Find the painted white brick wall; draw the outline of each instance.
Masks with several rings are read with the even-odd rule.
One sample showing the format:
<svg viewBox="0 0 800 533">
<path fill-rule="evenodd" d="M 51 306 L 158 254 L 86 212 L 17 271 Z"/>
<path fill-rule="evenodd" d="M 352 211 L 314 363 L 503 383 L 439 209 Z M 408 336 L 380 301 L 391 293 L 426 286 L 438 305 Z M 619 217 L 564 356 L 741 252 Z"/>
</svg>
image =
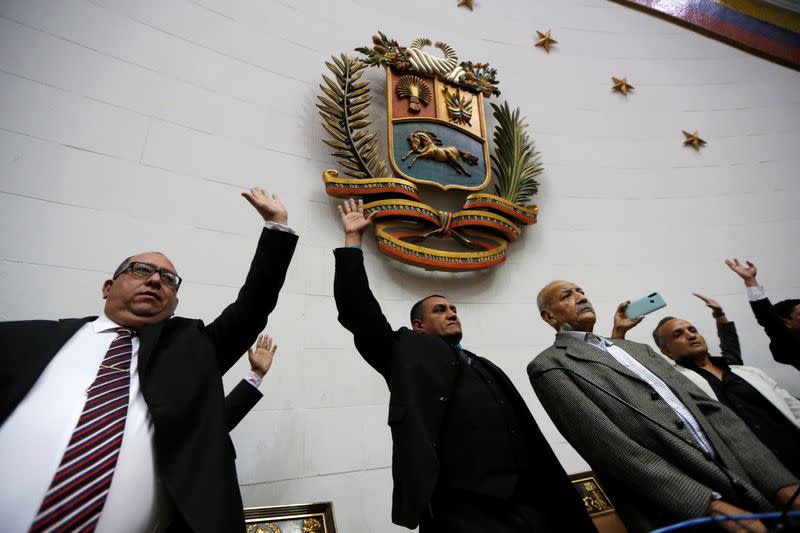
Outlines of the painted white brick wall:
<svg viewBox="0 0 800 533">
<path fill-rule="evenodd" d="M 261 185 L 280 194 L 291 210 L 290 222 L 303 235 L 280 302 L 268 328 L 281 345 L 275 365 L 263 386 L 265 397 L 235 432 L 240 480 L 247 506 L 333 499 L 340 529 L 345 532 L 390 531 L 390 436 L 385 421 L 388 393 L 383 381 L 355 354 L 350 336 L 338 325 L 332 296 L 333 248 L 341 243 L 333 201 L 325 195 L 319 175 L 333 164 L 324 146 L 314 101 L 326 57 L 366 44 L 378 28 L 404 43 L 422 35 L 452 43 L 462 58 L 490 62 L 498 68 L 503 96 L 525 113 L 546 166 L 539 197 L 540 222 L 510 247 L 508 263 L 493 271 L 462 276 L 419 271 L 385 260 L 370 243 L 366 248 L 371 283 L 395 326 L 405 323 L 409 306 L 421 295 L 443 291 L 459 305 L 469 347 L 495 360 L 519 387 L 568 471 L 585 469 L 585 462 L 564 442 L 532 394 L 524 369 L 530 358 L 550 343 L 553 334 L 537 316 L 534 294 L 551 278 L 580 281 L 600 312 L 598 332 L 608 332 L 616 303 L 658 289 L 670 304 L 630 335 L 645 342 L 654 323 L 668 311 L 694 321 L 715 345 L 712 319 L 691 291 L 715 296 L 738 325 L 747 362 L 760 367 L 795 394 L 800 394 L 800 374 L 771 360 L 764 335 L 751 316 L 741 283 L 721 262 L 728 256 L 748 257 L 760 265 L 760 279 L 774 299 L 800 296 L 797 265 L 800 74 L 651 17 L 602 0 L 476 2 L 474 12 L 456 8 L 455 0 L 391 2 L 296 0 L 6 0 L 0 3 L 0 271 L 0 320 L 85 315 L 100 311 L 99 286 L 122 257 L 139 250 L 160 249 L 174 259 L 187 281 L 181 292 L 181 314 L 210 320 L 233 297 L 243 277 L 259 231 L 258 218 L 237 194 L 246 186 Z M 710 142 L 699 154 L 682 147 L 680 129 L 697 130 Z M 531 45 L 535 30 L 551 29 L 559 43 L 549 55 Z M 627 99 L 609 91 L 611 75 L 626 75 L 636 89 Z M 376 124 L 382 124 L 381 73 L 374 71 Z M 248 366 L 243 359 L 224 378 L 232 388 Z"/>
</svg>

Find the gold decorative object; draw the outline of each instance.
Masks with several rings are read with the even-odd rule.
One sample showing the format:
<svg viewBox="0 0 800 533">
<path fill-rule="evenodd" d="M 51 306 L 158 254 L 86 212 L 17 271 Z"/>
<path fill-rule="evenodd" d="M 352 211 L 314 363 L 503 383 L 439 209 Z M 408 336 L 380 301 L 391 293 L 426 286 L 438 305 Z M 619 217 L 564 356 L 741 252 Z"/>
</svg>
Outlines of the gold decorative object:
<svg viewBox="0 0 800 533">
<path fill-rule="evenodd" d="M 690 133 L 684 130 L 681 130 L 685 138 L 683 145 L 691 145 L 698 152 L 701 146 L 707 144 L 704 140 L 700 138 L 698 134 L 698 129 L 694 133 Z"/>
<path fill-rule="evenodd" d="M 463 67 L 458 64 L 458 58 L 456 52 L 447 43 L 437 42 L 432 46 L 442 51 L 444 58 L 433 55 L 423 49 L 432 44 L 431 40 L 427 38 L 419 38 L 412 41 L 410 46 L 406 49 L 411 70 L 416 73 L 441 77 L 453 81 L 459 80 L 465 76 L 465 71 Z"/>
<path fill-rule="evenodd" d="M 473 0 L 458 0 L 458 7 L 462 6 L 468 8 L 471 12 L 473 9 Z"/>
<path fill-rule="evenodd" d="M 578 492 L 588 514 L 593 517 L 606 514 L 615 511 L 613 506 L 592 472 L 584 472 L 576 474 L 569 475 L 573 485 Z"/>
<path fill-rule="evenodd" d="M 318 502 L 305 504 L 270 506 L 245 508 L 244 512 L 246 533 L 279 533 L 284 532 L 321 533 L 336 533 L 337 530 L 333 514 L 333 506 L 331 502 Z"/>
<path fill-rule="evenodd" d="M 550 46 L 559 42 L 551 38 L 551 30 L 546 31 L 548 32 L 543 33 L 537 30 L 536 32 L 539 39 L 535 43 L 535 47 L 542 47 L 549 53 Z"/>
<path fill-rule="evenodd" d="M 374 229 L 379 251 L 392 258 L 428 270 L 467 272 L 489 268 L 505 262 L 508 244 L 521 236 L 522 226 L 537 222 L 538 206 L 528 204 L 539 186 L 534 178 L 543 168 L 518 110 L 492 105 L 497 125 L 494 134 L 495 155 L 491 154 L 484 113 L 484 99 L 498 94 L 496 71 L 486 63 L 461 62 L 452 46 L 425 38 L 415 39 L 407 48 L 380 32 L 372 38 L 372 46 L 357 48 L 362 59 L 353 59 L 343 55 L 328 65 L 336 80 L 325 77 L 319 104 L 325 130 L 334 138 L 327 143 L 336 151 L 331 154 L 345 166 L 347 176 L 340 177 L 336 170 L 324 170 L 323 179 L 328 194 L 338 198 L 363 198 L 365 215 L 374 216 Z M 360 144 L 375 137 L 366 126 L 368 88 L 358 82 L 351 86 L 347 76 L 357 79 L 363 64 L 385 67 L 389 171 L 377 172 L 377 146 Z M 444 191 L 468 191 L 460 210 L 452 212 L 433 207 L 421 201 L 420 188 L 432 186 Z M 499 179 L 493 195 L 483 191 L 489 186 L 493 171 Z M 350 104 L 349 91 L 358 91 L 358 104 Z M 452 241 L 441 248 L 428 243 L 439 239 Z M 442 54 L 428 53 L 426 47 L 436 46 Z"/>
<path fill-rule="evenodd" d="M 322 531 L 323 527 L 319 520 L 312 518 L 306 518 L 303 522 L 302 533 L 317 533 Z"/>
<path fill-rule="evenodd" d="M 407 154 L 400 159 L 404 161 L 413 153 L 415 155 L 412 159 L 407 168 L 412 168 L 415 162 L 419 159 L 430 159 L 434 161 L 445 163 L 457 171 L 457 173 L 467 176 L 471 176 L 459 162 L 459 159 L 472 166 L 477 164 L 478 158 L 474 155 L 453 146 L 442 147 L 442 142 L 434 132 L 423 130 L 418 130 L 413 132 L 409 135 L 407 140 L 411 148 Z"/>
<path fill-rule="evenodd" d="M 442 88 L 445 96 L 449 120 L 454 123 L 471 125 L 472 112 L 472 101 L 473 99 L 471 94 L 462 97 L 459 89 L 454 93 L 449 91 L 446 86 Z"/>
<path fill-rule="evenodd" d="M 538 193 L 538 183 L 535 179 L 543 170 L 540 155 L 535 149 L 526 131 L 527 125 L 524 118 L 521 118 L 519 108 L 511 112 L 509 105 L 505 101 L 502 106 L 492 105 L 497 123 L 494 136 L 495 146 L 495 154 L 492 158 L 494 172 L 497 179 L 495 190 L 497 195 L 516 204 L 523 204 L 528 201 L 530 197 Z"/>
<path fill-rule="evenodd" d="M 432 96 L 430 88 L 422 79 L 417 76 L 411 75 L 407 75 L 400 78 L 396 87 L 396 93 L 399 99 L 408 98 L 409 102 L 409 111 L 413 113 L 420 113 L 420 102 L 424 106 L 428 105 Z"/>
<path fill-rule="evenodd" d="M 333 154 L 346 169 L 347 175 L 358 179 L 379 177 L 387 174 L 385 162 L 378 159 L 376 135 L 365 128 L 370 125 L 368 107 L 371 101 L 368 81 L 359 81 L 367 64 L 342 54 L 340 58 L 332 57 L 332 62 L 325 63 L 334 76 L 335 80 L 323 75 L 324 84 L 319 85 L 324 94 L 318 96 L 318 106 L 323 122 L 323 127 L 331 138 L 322 141 L 335 150 Z"/>
<path fill-rule="evenodd" d="M 613 90 L 620 92 L 624 95 L 627 96 L 629 90 L 635 89 L 634 87 L 627 82 L 626 77 L 621 78 L 613 77 L 612 75 L 613 86 Z"/>
</svg>

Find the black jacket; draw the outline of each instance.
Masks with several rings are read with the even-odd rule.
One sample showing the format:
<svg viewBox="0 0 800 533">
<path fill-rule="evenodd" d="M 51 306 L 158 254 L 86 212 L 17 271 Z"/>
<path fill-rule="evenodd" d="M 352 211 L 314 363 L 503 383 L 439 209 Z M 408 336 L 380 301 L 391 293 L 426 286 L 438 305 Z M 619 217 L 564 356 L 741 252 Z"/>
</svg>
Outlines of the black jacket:
<svg viewBox="0 0 800 533">
<path fill-rule="evenodd" d="M 769 347 L 775 361 L 780 363 L 789 364 L 800 370 L 800 336 L 792 333 L 781 318 L 775 312 L 768 298 L 764 298 L 760 300 L 750 302 L 751 308 L 758 322 L 763 328 L 770 340 Z"/>
<path fill-rule="evenodd" d="M 175 317 L 145 328 L 139 332 L 140 339 L 138 372 L 142 391 L 154 425 L 154 436 L 158 474 L 175 509 L 171 529 L 189 529 L 200 532 L 238 532 L 243 530 L 243 511 L 234 462 L 234 449 L 228 434 L 229 422 L 225 407 L 221 377 L 252 344 L 266 325 L 268 315 L 275 307 L 297 240 L 297 236 L 281 231 L 264 229 L 246 280 L 237 297 L 212 323 L 206 325 L 200 320 Z M 0 423 L 4 422 L 30 389 L 53 357 L 80 327 L 95 317 L 81 319 L 45 320 L 0 323 Z"/>
<path fill-rule="evenodd" d="M 227 424 L 229 431 L 234 429 L 264 395 L 258 389 L 243 379 L 237 385 L 225 398 L 225 405 Z"/>
<path fill-rule="evenodd" d="M 363 359 L 384 377 L 390 390 L 388 419 L 393 439 L 392 472 L 394 484 L 392 522 L 414 529 L 426 510 L 437 485 L 439 466 L 437 447 L 441 426 L 462 365 L 453 347 L 439 337 L 417 333 L 405 328 L 393 331 L 369 288 L 361 250 L 352 248 L 339 248 L 334 251 L 336 262 L 334 291 L 340 323 L 353 333 L 356 347 Z M 552 497 L 542 507 L 563 519 L 564 531 L 595 531 L 576 492 L 529 411 L 523 407 L 535 447 L 532 451 L 537 478 L 522 481 L 548 488 Z M 484 358 L 479 359 L 501 379 L 514 400 L 524 406 L 524 401 L 511 382 L 500 369 Z"/>
</svg>

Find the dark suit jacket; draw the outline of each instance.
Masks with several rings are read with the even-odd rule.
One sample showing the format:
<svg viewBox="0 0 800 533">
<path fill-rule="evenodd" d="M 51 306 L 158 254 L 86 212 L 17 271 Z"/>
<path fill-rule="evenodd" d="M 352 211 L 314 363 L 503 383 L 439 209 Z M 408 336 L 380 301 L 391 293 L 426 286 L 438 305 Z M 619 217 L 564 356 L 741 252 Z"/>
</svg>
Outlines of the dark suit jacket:
<svg viewBox="0 0 800 533">
<path fill-rule="evenodd" d="M 275 307 L 297 240 L 296 236 L 282 231 L 265 229 L 262 233 L 247 278 L 236 299 L 209 325 L 195 319 L 175 317 L 145 328 L 139 334 L 140 339 L 138 372 L 142 391 L 154 425 L 154 443 L 159 476 L 174 507 L 172 530 L 186 528 L 200 532 L 238 532 L 243 530 L 243 510 L 234 463 L 234 451 L 229 435 L 221 377 L 246 350 L 265 327 L 268 315 Z M 0 422 L 4 422 L 30 389 L 53 357 L 80 327 L 95 317 L 81 319 L 45 320 L 0 323 Z"/>
<path fill-rule="evenodd" d="M 711 399 L 662 357 L 643 344 L 617 339 L 612 341 L 664 381 L 692 414 L 717 452 L 720 460 L 732 477 L 739 480 L 742 492 L 735 490 L 725 472 L 703 455 L 688 428 L 683 425 L 669 406 L 647 383 L 608 354 L 567 334 L 558 333 L 554 344 L 536 357 L 527 368 L 534 390 L 558 429 L 598 475 L 630 533 L 650 530 L 683 520 L 705 515 L 713 491 L 719 492 L 724 500 L 752 512 L 772 510 L 771 501 L 778 489 L 798 482 L 730 409 Z M 602 391 L 599 386 L 635 406 L 670 431 L 664 429 Z M 577 376 L 573 372 L 579 373 L 595 385 Z"/>
<path fill-rule="evenodd" d="M 379 304 L 369 289 L 361 250 L 350 248 L 335 249 L 336 265 L 334 291 L 340 323 L 353 333 L 356 347 L 366 362 L 383 376 L 390 390 L 388 419 L 393 439 L 392 472 L 394 483 L 392 521 L 409 528 L 416 527 L 427 508 L 437 484 L 439 463 L 436 446 L 441 426 L 462 365 L 453 347 L 439 337 L 416 333 L 406 328 L 394 331 L 382 313 Z M 543 504 L 544 509 L 564 519 L 564 531 L 595 531 L 564 471 L 512 383 L 500 369 L 484 358 L 479 359 L 503 380 L 506 389 L 522 406 L 535 448 L 532 452 L 537 478 L 523 480 L 550 491 L 551 500 Z"/>
<path fill-rule="evenodd" d="M 793 334 L 786 326 L 784 322 L 775 312 L 769 299 L 765 298 L 757 301 L 750 302 L 751 308 L 758 322 L 764 329 L 770 340 L 769 347 L 775 361 L 780 363 L 789 364 L 800 370 L 800 336 Z"/>
<path fill-rule="evenodd" d="M 257 403 L 264 395 L 255 387 L 243 379 L 237 385 L 225 398 L 226 419 L 229 431 L 233 430 Z"/>
</svg>

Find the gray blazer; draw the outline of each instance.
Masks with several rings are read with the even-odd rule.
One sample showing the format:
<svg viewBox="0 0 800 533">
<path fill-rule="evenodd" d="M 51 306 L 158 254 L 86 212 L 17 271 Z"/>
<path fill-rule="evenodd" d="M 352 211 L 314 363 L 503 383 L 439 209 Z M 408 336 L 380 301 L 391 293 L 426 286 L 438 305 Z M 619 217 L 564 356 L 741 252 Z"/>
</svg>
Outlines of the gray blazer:
<svg viewBox="0 0 800 533">
<path fill-rule="evenodd" d="M 773 510 L 772 502 L 778 489 L 798 482 L 732 411 L 708 397 L 647 345 L 616 339 L 612 341 L 661 378 L 692 413 L 717 452 L 719 461 L 741 488 L 735 488 L 721 466 L 704 455 L 689 430 L 680 423 L 676 414 L 650 386 L 604 351 L 560 332 L 553 345 L 537 356 L 528 366 L 528 373 L 534 390 L 558 429 L 578 452 L 587 460 L 606 488 L 623 521 L 631 532 L 646 531 L 680 521 L 705 515 L 713 492 L 719 492 L 724 500 L 752 512 Z M 666 430 L 602 391 L 597 386 L 628 402 L 670 430 Z M 594 385 L 577 376 L 574 371 L 589 379 Z"/>
</svg>

